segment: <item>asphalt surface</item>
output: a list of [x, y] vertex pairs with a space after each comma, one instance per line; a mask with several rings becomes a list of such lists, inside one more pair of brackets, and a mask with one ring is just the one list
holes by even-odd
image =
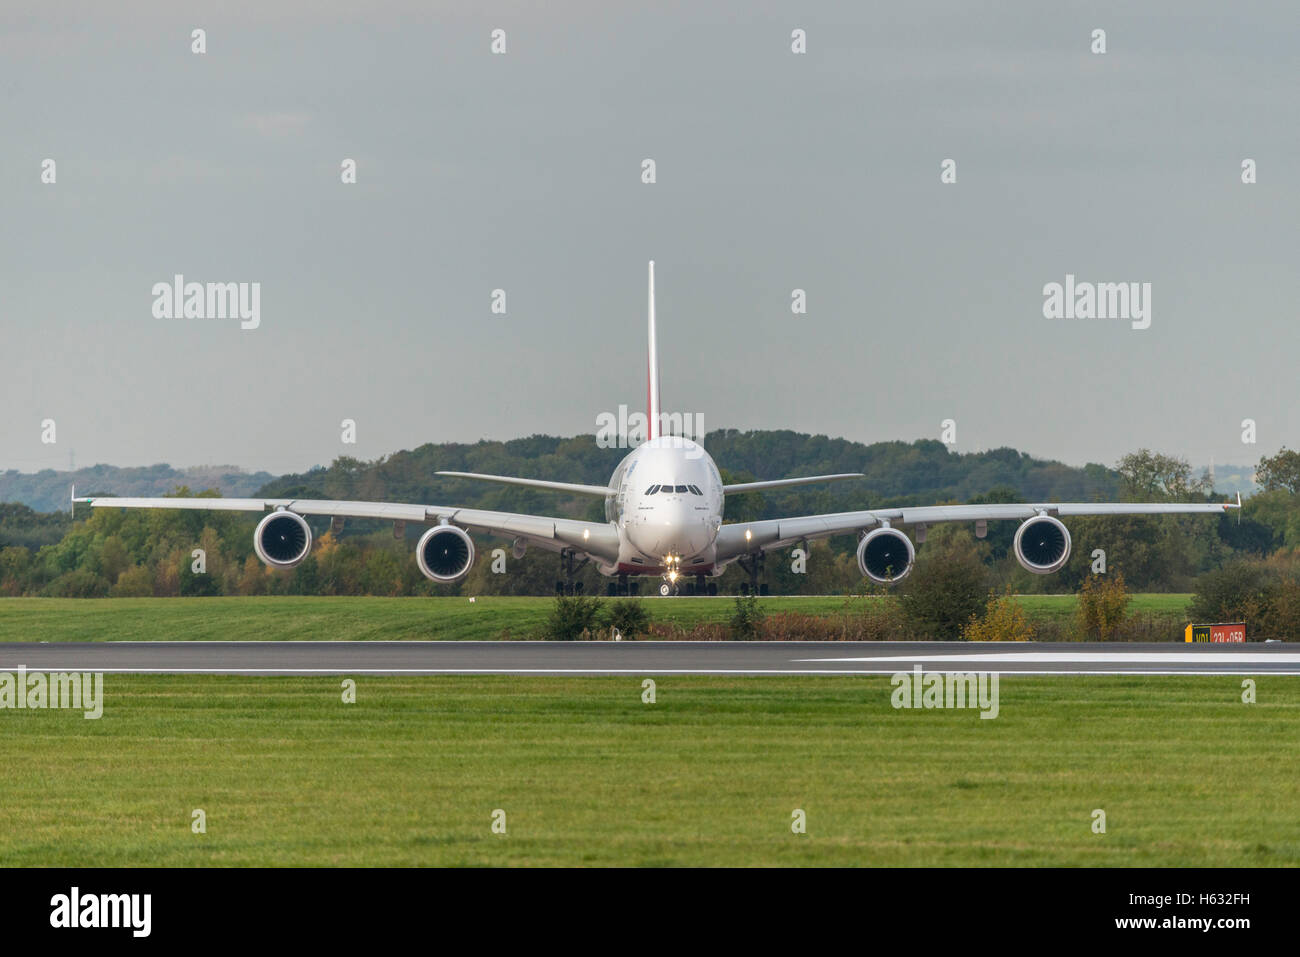
[[810, 642], [594, 642], [588, 643], [490, 642], [215, 642], [0, 643], [0, 670], [95, 671], [110, 673], [321, 674], [563, 674], [586, 675], [739, 674], [890, 674], [920, 666], [924, 671], [1051, 674], [1300, 674], [1300, 643], [1217, 645], [1176, 643], [1146, 644], [1025, 643], [1021, 644]]

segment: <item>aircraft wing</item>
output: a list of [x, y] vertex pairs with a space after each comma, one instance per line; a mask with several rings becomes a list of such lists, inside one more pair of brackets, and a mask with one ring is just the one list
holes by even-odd
[[863, 473], [839, 473], [829, 475], [809, 476], [726, 485], [723, 488], [724, 494], [734, 494], [767, 489], [773, 489], [825, 482], [865, 477]]
[[522, 539], [550, 551], [571, 548], [608, 564], [617, 560], [619, 545], [618, 535], [612, 524], [493, 511], [428, 505], [326, 500], [182, 497], [135, 498], [131, 497], [77, 497], [71, 501], [99, 507], [267, 512], [282, 508], [305, 516], [378, 519], [399, 522], [414, 522], [432, 525], [445, 521], [466, 530]]
[[716, 540], [718, 562], [725, 563], [745, 554], [781, 548], [802, 541], [864, 531], [886, 522], [893, 526], [968, 521], [1023, 520], [1042, 514], [1058, 517], [1089, 516], [1184, 514], [1222, 514], [1227, 510], [1241, 507], [1239, 497], [1236, 503], [1064, 503], [961, 505], [892, 508], [756, 521], [722, 525]]
[[516, 477], [453, 471], [437, 471], [438, 475], [500, 483], [556, 491], [597, 496], [607, 496], [616, 495], [619, 490], [603, 486], [595, 486]]

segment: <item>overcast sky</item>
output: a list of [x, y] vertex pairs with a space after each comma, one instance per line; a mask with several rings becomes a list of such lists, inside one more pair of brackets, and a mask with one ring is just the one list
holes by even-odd
[[[939, 437], [943, 419], [956, 419], [958, 450], [1007, 446], [1072, 463], [1107, 462], [1143, 445], [1204, 462], [1247, 463], [1300, 440], [1297, 332], [1300, 153], [1296, 73], [1300, 10], [1295, 3], [466, 3], [395, 2], [9, 3], [0, 8], [0, 382], [0, 469], [116, 465], [230, 463], [278, 472], [442, 441], [595, 432], [598, 413], [644, 405], [646, 260], [656, 259], [664, 408], [703, 416], [706, 428], [789, 428], [862, 441]], [[154, 318], [152, 286], [180, 272], [188, 281], [261, 283], [261, 322]], [[1078, 281], [1152, 283], [1151, 324], [1043, 318], [1044, 284]], [[1244, 418], [1257, 421], [1258, 445], [1240, 442]], [[791, 314], [794, 288], [807, 290], [808, 314]], [[344, 158], [357, 160], [357, 184], [339, 181]], [[1256, 160], [1258, 184], [1241, 184], [1243, 159]], [[341, 443], [342, 419], [357, 421], [357, 444]], [[207, 53], [191, 53], [192, 29], [206, 29]], [[492, 29], [506, 30], [507, 53], [491, 54]], [[790, 52], [793, 29], [807, 31], [807, 54]], [[956, 160], [957, 183], [940, 183], [940, 163]], [[494, 288], [506, 290], [506, 315], [490, 313]], [[1106, 54], [1089, 52], [1095, 28], [1106, 30]], [[57, 183], [41, 183], [43, 159], [56, 160]], [[656, 160], [656, 184], [640, 182], [644, 158]], [[42, 444], [42, 420], [55, 420], [57, 444]]]

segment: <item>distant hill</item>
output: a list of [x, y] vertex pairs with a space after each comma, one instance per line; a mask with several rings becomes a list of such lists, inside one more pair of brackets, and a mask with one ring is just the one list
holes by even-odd
[[[176, 469], [164, 464], [131, 469], [100, 465], [74, 471], [0, 472], [0, 502], [22, 503], [40, 513], [67, 509], [70, 486], [75, 483], [79, 494], [160, 495], [185, 485], [195, 492], [215, 487], [224, 496], [315, 497], [457, 505], [599, 518], [604, 506], [596, 499], [436, 476], [438, 470], [470, 471], [603, 485], [627, 449], [600, 449], [590, 434], [571, 437], [535, 436], [507, 441], [429, 444], [366, 462], [344, 456], [328, 466], [278, 477], [264, 471], [251, 473], [233, 465]], [[864, 443], [788, 431], [717, 430], [708, 434], [703, 443], [731, 482], [812, 474], [864, 471], [865, 479], [728, 498], [728, 517], [739, 518], [967, 500], [992, 493], [1028, 500], [1115, 500], [1121, 485], [1115, 470], [1097, 463], [1078, 467], [1033, 457], [1009, 448], [959, 454], [935, 440]], [[1230, 468], [1220, 467], [1217, 472], [1223, 485]]]
[[68, 509], [70, 488], [75, 484], [79, 495], [100, 493], [137, 496], [159, 495], [170, 492], [178, 486], [187, 486], [196, 491], [217, 487], [225, 497], [250, 496], [275, 476], [267, 472], [250, 473], [236, 466], [198, 466], [179, 470], [165, 464], [144, 467], [124, 468], [107, 465], [97, 465], [72, 471], [45, 470], [35, 473], [21, 473], [15, 470], [0, 472], [0, 502], [25, 504], [39, 513]]

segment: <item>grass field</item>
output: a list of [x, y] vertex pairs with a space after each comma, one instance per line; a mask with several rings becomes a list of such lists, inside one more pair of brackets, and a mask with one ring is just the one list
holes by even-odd
[[[1192, 865], [1300, 865], [1300, 748], [1300, 678], [1261, 677], [1257, 705], [1242, 704], [1236, 677], [1003, 677], [999, 718], [981, 721], [976, 711], [894, 711], [888, 677], [684, 677], [659, 680], [655, 705], [642, 704], [640, 679], [470, 677], [360, 678], [356, 705], [341, 704], [339, 679], [107, 675], [103, 718], [86, 721], [79, 712], [0, 711], [0, 758], [8, 769], [0, 803], [0, 865]], [[507, 834], [490, 833], [493, 810], [505, 810]], [[791, 833], [793, 810], [807, 812], [807, 834]], [[195, 808], [206, 811], [207, 834], [190, 832]], [[1106, 811], [1106, 834], [1091, 832], [1093, 809]]]
[[[1030, 618], [1035, 621], [1054, 620], [1064, 622], [1072, 619], [1077, 603], [1077, 596], [1071, 595], [1036, 595], [1020, 596], [1018, 600]], [[1185, 614], [1193, 596], [1189, 593], [1137, 593], [1132, 595], [1128, 608], [1128, 614], [1177, 615]]]
[[[207, 640], [410, 640], [486, 640], [535, 637], [554, 602], [551, 598], [480, 597], [472, 604], [465, 598], [284, 597], [256, 598], [88, 599], [0, 598], [0, 641]], [[644, 598], [655, 621], [688, 624], [706, 621], [726, 621], [734, 610], [731, 598]], [[844, 597], [775, 597], [760, 600], [765, 610], [831, 615], [844, 607]], [[1067, 620], [1073, 615], [1075, 596], [1027, 596], [1021, 599], [1032, 621]], [[1188, 595], [1139, 594], [1134, 596], [1129, 611], [1177, 615], [1187, 606]]]

